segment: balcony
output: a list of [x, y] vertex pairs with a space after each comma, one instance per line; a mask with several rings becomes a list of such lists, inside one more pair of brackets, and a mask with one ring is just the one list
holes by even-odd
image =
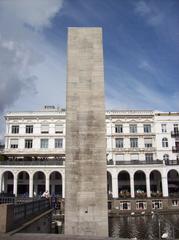
[[172, 148], [172, 152], [175, 153], [179, 153], [179, 146], [173, 146]]
[[151, 164], [149, 165], [154, 164], [163, 164], [163, 160], [159, 160], [159, 159], [147, 161], [146, 160], [142, 161], [138, 160], [125, 161], [121, 161], [117, 160], [119, 161], [113, 161], [112, 159], [106, 163], [108, 164], [106, 165], [146, 165]]
[[29, 165], [39, 165], [44, 166], [53, 165], [57, 166], [61, 165], [60, 166], [64, 165], [65, 162], [63, 158], [61, 159], [57, 159], [53, 158], [55, 159], [42, 159], [38, 160], [32, 159], [8, 159], [0, 161], [0, 165], [15, 165], [13, 166], [19, 165], [23, 166], [24, 165], [28, 166]]
[[165, 164], [168, 165], [179, 165], [179, 159], [175, 159], [177, 160], [165, 160]]
[[179, 137], [179, 131], [172, 131], [171, 133], [171, 137], [175, 137], [173, 138]]

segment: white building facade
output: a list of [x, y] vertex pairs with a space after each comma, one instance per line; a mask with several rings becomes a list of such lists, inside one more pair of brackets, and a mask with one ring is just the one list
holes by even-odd
[[[114, 198], [127, 197], [134, 198], [139, 196], [143, 196], [147, 198], [158, 196], [162, 197], [177, 196], [179, 193], [179, 113], [175, 112], [165, 112], [130, 110], [128, 111], [123, 110], [119, 111], [106, 111], [106, 158], [107, 168], [108, 190], [109, 195]], [[47, 189], [51, 194], [55, 193], [63, 198], [65, 197], [65, 136], [66, 132], [65, 119], [65, 110], [52, 107], [47, 107], [43, 110], [38, 112], [11, 112], [6, 114], [5, 118], [6, 122], [5, 145], [4, 154], [5, 158], [0, 165], [0, 192], [14, 193], [16, 195], [20, 195], [25, 194], [32, 197], [40, 194]]]

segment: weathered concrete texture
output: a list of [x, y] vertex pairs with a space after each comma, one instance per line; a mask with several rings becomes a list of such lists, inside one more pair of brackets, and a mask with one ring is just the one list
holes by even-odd
[[65, 196], [65, 234], [76, 235], [101, 236], [108, 236], [108, 223], [107, 200], [107, 193], [106, 160], [105, 121], [104, 92], [103, 48], [102, 47], [102, 28], [69, 28], [68, 33], [68, 66], [67, 89], [67, 108], [66, 127], [67, 131], [66, 140], [66, 170], [65, 187], [66, 191]]

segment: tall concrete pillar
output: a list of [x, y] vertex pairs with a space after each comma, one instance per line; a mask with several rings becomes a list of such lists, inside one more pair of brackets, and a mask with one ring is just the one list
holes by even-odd
[[66, 135], [65, 192], [65, 234], [76, 235], [101, 236], [108, 236], [108, 222], [107, 199], [106, 143], [105, 136], [105, 118], [104, 95], [104, 80], [103, 59], [102, 32], [102, 28], [69, 28], [68, 33], [68, 62], [67, 85], [67, 98]]

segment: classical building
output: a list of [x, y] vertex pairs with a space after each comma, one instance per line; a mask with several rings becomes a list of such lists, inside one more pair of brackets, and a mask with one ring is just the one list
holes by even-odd
[[[146, 110], [117, 110], [115, 111], [106, 111], [106, 155], [108, 191], [110, 197], [117, 198], [125, 196], [129, 198], [135, 198], [142, 196], [148, 198], [157, 196], [162, 197], [177, 196], [179, 193], [179, 112], [162, 112]], [[65, 109], [60, 109], [50, 106], [46, 106], [42, 111], [34, 112], [10, 112], [6, 114], [5, 119], [6, 123], [5, 144], [5, 148], [3, 152], [5, 159], [0, 161], [0, 192], [14, 193], [16, 195], [28, 195], [31, 197], [40, 194], [47, 189], [51, 194], [55, 193], [64, 198], [65, 196], [65, 147], [66, 125], [66, 114]]]

